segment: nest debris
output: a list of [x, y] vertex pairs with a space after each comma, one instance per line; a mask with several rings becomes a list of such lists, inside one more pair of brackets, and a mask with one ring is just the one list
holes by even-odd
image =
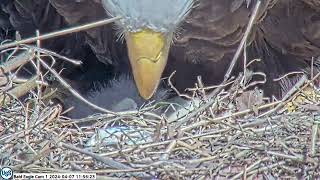
[[[7, 60], [1, 67], [0, 150], [0, 166], [9, 166], [16, 172], [88, 172], [95, 173], [99, 176], [105, 176], [117, 178], [127, 178], [131, 177], [142, 178], [174, 179], [179, 178], [203, 179], [214, 178], [224, 179], [255, 178], [320, 178], [319, 160], [320, 156], [319, 125], [320, 121], [319, 110], [319, 93], [312, 83], [319, 75], [314, 76], [310, 81], [304, 75], [281, 101], [266, 101], [258, 88], [248, 91], [250, 85], [255, 86], [258, 82], [250, 82], [251, 76], [259, 74], [246, 69], [246, 75], [242, 74], [226, 83], [216, 87], [202, 87], [200, 80], [197, 88], [192, 89], [196, 95], [190, 100], [201, 99], [200, 106], [180, 118], [171, 119], [153, 113], [156, 106], [148, 107], [136, 112], [124, 112], [118, 113], [102, 110], [103, 114], [95, 115], [76, 121], [64, 116], [62, 105], [52, 103], [43, 92], [43, 88], [49, 84], [45, 80], [50, 74], [64, 83], [63, 79], [59, 75], [52, 67], [57, 57], [45, 50], [25, 45], [19, 47], [6, 50]], [[29, 79], [19, 79], [16, 74], [26, 63], [31, 63], [35, 69], [40, 70], [36, 76]], [[213, 98], [206, 94], [207, 90], [212, 88], [219, 89]], [[49, 56], [53, 62], [49, 65], [42, 59]], [[81, 127], [81, 123], [90, 123]], [[68, 59], [75, 64], [80, 63]]]

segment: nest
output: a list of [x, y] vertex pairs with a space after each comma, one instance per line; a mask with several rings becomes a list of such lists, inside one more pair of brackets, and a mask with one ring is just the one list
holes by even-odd
[[[0, 88], [1, 93], [0, 124], [0, 167], [11, 167], [16, 172], [30, 172], [34, 173], [55, 172], [86, 172], [114, 178], [195, 179], [247, 179], [262, 178], [271, 179], [278, 178], [313, 179], [320, 178], [320, 151], [319, 131], [320, 115], [320, 96], [318, 90], [313, 84], [320, 74], [313, 76], [309, 79], [304, 75], [299, 76], [297, 83], [289, 89], [286, 95], [280, 100], [273, 99], [269, 100], [265, 99], [261, 90], [252, 87], [265, 82], [266, 78], [263, 73], [249, 71], [249, 65], [260, 60], [251, 61], [247, 64], [244, 72], [237, 77], [227, 78], [221, 85], [213, 87], [203, 87], [200, 79], [197, 87], [189, 90], [194, 92], [195, 96], [179, 95], [189, 98], [190, 105], [182, 108], [175, 108], [169, 118], [165, 113], [157, 114], [159, 106], [163, 109], [172, 108], [175, 104], [157, 102], [144, 107], [137, 111], [115, 112], [96, 106], [85, 99], [66, 82], [53, 67], [56, 61], [64, 60], [77, 65], [81, 63], [38, 47], [21, 44], [17, 47], [4, 49], [1, 54], [7, 60], [1, 66]], [[101, 113], [79, 120], [74, 120], [64, 116], [64, 111], [61, 105], [57, 103], [53, 103], [43, 89], [49, 85], [46, 81], [47, 77], [54, 78], [73, 95]], [[17, 72], [28, 63], [32, 65], [37, 72], [35, 76], [29, 79], [22, 79], [16, 76]], [[252, 77], [257, 75], [264, 77], [263, 81], [251, 81]]]

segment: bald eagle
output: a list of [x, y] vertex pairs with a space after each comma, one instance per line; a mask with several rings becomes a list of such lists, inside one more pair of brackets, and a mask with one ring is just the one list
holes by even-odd
[[[180, 90], [193, 85], [197, 76], [201, 75], [205, 84], [209, 85], [219, 83], [222, 79], [243, 35], [253, 9], [256, 0], [167, 0], [84, 0], [80, 1], [72, 0], [49, 0], [49, 3], [39, 0], [24, 2], [15, 0], [3, 2], [2, 8], [10, 17], [10, 21], [14, 29], [23, 31], [24, 36], [29, 36], [36, 27], [45, 32], [67, 26], [75, 25], [113, 16], [122, 16], [121, 20], [113, 27], [108, 26], [92, 29], [83, 33], [53, 40], [48, 44], [57, 51], [72, 56], [76, 56], [83, 53], [82, 49], [90, 48], [97, 59], [108, 66], [117, 67], [124, 67], [128, 58], [135, 81], [141, 96], [147, 99], [151, 97], [158, 86], [161, 76], [166, 76], [176, 69], [175, 84]], [[282, 88], [275, 83], [273, 79], [289, 71], [305, 70], [309, 68], [311, 59], [320, 55], [320, 37], [319, 32], [320, 24], [319, 3], [315, 0], [261, 0], [262, 5], [247, 43], [248, 58], [261, 58], [263, 62], [253, 67], [256, 70], [262, 70], [268, 75], [268, 82], [263, 87], [274, 94], [279, 94]], [[125, 39], [125, 44], [118, 40], [122, 38]], [[242, 62], [240, 58], [238, 66], [240, 67]], [[64, 42], [72, 42], [70, 46]]]

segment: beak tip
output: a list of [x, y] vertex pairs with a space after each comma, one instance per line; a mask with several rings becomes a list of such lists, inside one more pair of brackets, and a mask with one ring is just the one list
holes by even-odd
[[144, 100], [148, 100], [151, 99], [152, 96], [148, 96], [142, 95], [141, 96]]
[[151, 99], [154, 93], [154, 91], [149, 91], [139, 90], [139, 93], [141, 97], [145, 100], [147, 100]]

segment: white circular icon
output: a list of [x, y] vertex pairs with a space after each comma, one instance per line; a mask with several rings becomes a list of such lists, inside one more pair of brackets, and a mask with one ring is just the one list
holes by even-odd
[[1, 177], [6, 180], [11, 178], [13, 176], [13, 172], [11, 168], [7, 167], [5, 167], [1, 169], [0, 174]]

